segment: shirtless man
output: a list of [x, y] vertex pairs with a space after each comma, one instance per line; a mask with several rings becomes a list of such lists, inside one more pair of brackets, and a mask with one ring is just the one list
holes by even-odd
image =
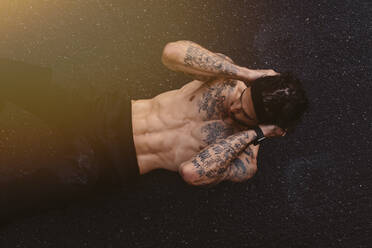
[[151, 99], [139, 100], [131, 100], [126, 90], [114, 89], [90, 100], [75, 92], [67, 91], [51, 83], [52, 70], [5, 59], [0, 59], [0, 103], [4, 100], [9, 101], [37, 116], [55, 131], [61, 148], [54, 155], [44, 159], [44, 162], [18, 163], [15, 168], [2, 163], [0, 167], [0, 206], [3, 211], [0, 215], [0, 223], [11, 216], [31, 210], [48, 209], [59, 206], [76, 199], [81, 199], [90, 194], [124, 184], [129, 183], [141, 175], [160, 168], [178, 172], [186, 182], [192, 185], [213, 185], [225, 180], [240, 182], [253, 177], [257, 170], [258, 143], [265, 137], [283, 136], [297, 124], [307, 107], [307, 99], [299, 81], [288, 73], [279, 74], [272, 70], [253, 70], [236, 65], [231, 59], [221, 54], [214, 53], [191, 41], [178, 41], [167, 44], [163, 50], [162, 61], [169, 69], [186, 73], [196, 79], [181, 88], [163, 93]]
[[[285, 78], [279, 80], [280, 75], [272, 70], [252, 70], [234, 64], [231, 59], [221, 54], [216, 54], [191, 41], [178, 41], [169, 43], [163, 49], [162, 60], [163, 64], [171, 70], [183, 72], [194, 77], [194, 81], [190, 82], [181, 88], [163, 93], [151, 99], [132, 101], [132, 112], [133, 134], [140, 174], [144, 174], [152, 170], [161, 168], [173, 171], [178, 171], [185, 181], [192, 185], [204, 185], [215, 184], [224, 180], [239, 182], [246, 180], [254, 176], [257, 170], [257, 157], [259, 145], [252, 144], [260, 133], [261, 128], [264, 137], [284, 136], [289, 126], [298, 120], [307, 107], [307, 100], [299, 82], [295, 80], [298, 85], [292, 86], [291, 82], [274, 90], [282, 93], [283, 100], [291, 103], [291, 113], [287, 113], [286, 123], [280, 127], [276, 124], [281, 121], [278, 117], [264, 121], [257, 118], [256, 109], [260, 102], [257, 98], [253, 103], [251, 87], [247, 87], [246, 83], [256, 84], [255, 79], [271, 76], [272, 80], [285, 81]], [[274, 103], [278, 112], [282, 111], [278, 103]], [[291, 99], [285, 97], [292, 94]]]

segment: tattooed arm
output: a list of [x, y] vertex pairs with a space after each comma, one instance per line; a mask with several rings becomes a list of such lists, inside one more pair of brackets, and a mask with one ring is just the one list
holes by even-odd
[[[257, 157], [260, 144], [256, 146], [250, 145], [241, 153], [240, 153], [238, 157], [233, 160], [230, 167], [229, 166], [228, 174], [226, 179], [236, 182], [240, 182], [248, 179], [254, 176], [257, 170]], [[286, 135], [286, 131], [275, 125], [259, 125], [265, 137], [278, 137]]]
[[[204, 76], [197, 74], [190, 73], [184, 72], [187, 75], [193, 79], [196, 80], [204, 82], [210, 82], [218, 78], [216, 77], [208, 76]], [[219, 53], [214, 53], [224, 59], [229, 61], [230, 63], [234, 64], [233, 60], [229, 57], [223, 54]]]
[[236, 161], [235, 159], [244, 151], [245, 151], [250, 144], [256, 137], [255, 131], [251, 130], [246, 130], [232, 135], [215, 143], [208, 146], [195, 156], [180, 165], [179, 172], [186, 182], [192, 185], [202, 185], [215, 184], [225, 180], [231, 179], [232, 181], [236, 173], [230, 169], [232, 161]]
[[241, 182], [253, 177], [255, 174], [257, 170], [257, 157], [259, 146], [249, 145], [237, 158], [233, 160], [230, 167], [229, 166], [228, 175], [228, 180], [235, 182]]
[[235, 65], [232, 61], [225, 57], [212, 52], [193, 42], [189, 41], [179, 41], [168, 43], [163, 50], [162, 59], [163, 64], [173, 71], [181, 71], [190, 74], [207, 77], [224, 77], [234, 79], [239, 79], [243, 80], [246, 75], [252, 71], [249, 69]]

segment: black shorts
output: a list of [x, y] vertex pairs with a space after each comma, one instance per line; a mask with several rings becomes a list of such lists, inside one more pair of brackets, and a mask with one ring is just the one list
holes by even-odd
[[59, 87], [51, 82], [51, 70], [0, 58], [0, 101], [9, 101], [35, 115], [51, 127], [58, 134], [58, 138], [60, 150], [54, 156], [43, 163], [32, 165], [32, 169], [21, 175], [0, 175], [0, 221], [23, 212], [36, 211], [62, 206], [74, 199], [85, 198], [97, 192], [104, 192], [135, 181], [139, 176], [139, 171], [133, 139], [131, 113], [131, 100], [124, 88], [107, 90], [98, 96], [88, 98], [83, 92], [71, 91]]

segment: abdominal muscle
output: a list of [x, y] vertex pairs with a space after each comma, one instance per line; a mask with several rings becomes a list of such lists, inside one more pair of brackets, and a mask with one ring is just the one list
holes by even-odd
[[199, 116], [198, 110], [195, 99], [197, 94], [195, 90], [201, 86], [195, 81], [178, 90], [169, 91], [161, 94], [152, 99], [132, 101], [132, 112], [133, 134], [139, 168], [141, 175], [155, 169], [161, 168], [173, 171], [177, 171], [180, 164], [188, 160], [199, 151], [207, 145], [202, 141], [200, 127], [204, 123]]

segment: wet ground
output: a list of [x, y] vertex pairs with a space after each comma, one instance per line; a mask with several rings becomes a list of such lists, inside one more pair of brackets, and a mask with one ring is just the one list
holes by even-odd
[[[371, 240], [371, 159], [372, 108], [371, 73], [371, 3], [367, 1], [199, 1], [92, 0], [62, 1], [3, 0], [0, 4], [0, 57], [51, 68], [53, 72], [53, 82], [67, 88], [78, 89], [90, 94], [125, 84], [136, 98], [149, 98], [161, 92], [179, 87], [189, 80], [184, 76], [167, 70], [160, 62], [161, 50], [167, 42], [178, 40], [192, 40], [213, 51], [228, 54], [237, 64], [253, 68], [272, 68], [278, 71], [293, 71], [302, 78], [311, 102], [311, 109], [295, 134], [280, 139], [265, 141], [259, 154], [259, 171], [252, 181], [240, 184], [223, 183], [214, 188], [204, 189], [188, 187], [175, 172], [157, 171], [143, 176], [136, 187], [85, 203], [75, 204], [67, 208], [16, 221], [1, 228], [0, 235], [0, 247], [279, 247], [369, 247]], [[2, 173], [13, 173], [43, 159], [55, 149], [54, 134], [44, 122], [8, 103], [0, 113], [0, 165]]]

